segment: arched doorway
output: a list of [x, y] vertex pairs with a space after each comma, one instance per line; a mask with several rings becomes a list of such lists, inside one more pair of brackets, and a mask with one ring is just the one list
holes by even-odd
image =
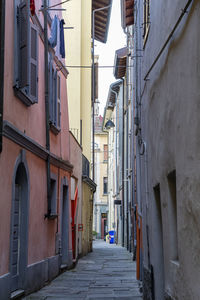
[[25, 158], [25, 151], [22, 151], [16, 162], [14, 170], [12, 192], [12, 204], [11, 227], [11, 232], [10, 255], [10, 262], [11, 284], [11, 292], [19, 289], [23, 289], [25, 282], [25, 275], [27, 264], [28, 240], [28, 227], [29, 195], [29, 181], [28, 170]]

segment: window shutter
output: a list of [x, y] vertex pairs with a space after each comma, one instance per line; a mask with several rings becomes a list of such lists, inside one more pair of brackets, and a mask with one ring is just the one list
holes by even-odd
[[54, 99], [53, 104], [53, 123], [57, 128], [57, 72], [58, 71], [54, 70], [53, 81], [53, 89], [54, 87], [53, 95]]
[[60, 82], [60, 76], [57, 76], [57, 127], [60, 128], [61, 124], [61, 97]]
[[50, 56], [49, 63], [49, 118], [50, 122], [54, 123], [53, 122], [53, 97], [54, 99], [53, 94], [53, 74], [52, 61]]
[[20, 5], [19, 6], [19, 87], [23, 89], [24, 89], [25, 93], [28, 94], [29, 76], [29, 52], [30, 54], [29, 49], [30, 45], [29, 41], [30, 31], [29, 12], [29, 8], [27, 2], [28, 1], [22, 1]]
[[31, 43], [30, 63], [30, 96], [33, 102], [38, 102], [38, 36], [37, 27], [31, 23], [30, 27]]

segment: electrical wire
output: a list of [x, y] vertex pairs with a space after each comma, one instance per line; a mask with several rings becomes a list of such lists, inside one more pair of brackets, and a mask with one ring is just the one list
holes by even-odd
[[49, 9], [60, 5], [70, 1], [71, 0], [66, 0], [64, 1], [48, 7], [45, 9]]
[[[95, 68], [131, 68], [135, 66], [116, 66], [112, 65], [114, 66], [95, 66]], [[65, 65], [66, 68], [92, 68], [92, 66], [72, 66], [74, 65], [70, 66]]]

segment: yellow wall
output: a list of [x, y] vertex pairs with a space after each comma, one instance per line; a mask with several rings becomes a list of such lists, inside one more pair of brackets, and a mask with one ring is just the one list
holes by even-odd
[[92, 231], [93, 217], [92, 219], [93, 213], [93, 193], [91, 192], [91, 188], [89, 187], [87, 183], [83, 183], [82, 188], [83, 201], [82, 206], [82, 222], [83, 226], [82, 239], [82, 255], [86, 255], [87, 253], [92, 251]]
[[[66, 29], [65, 34], [66, 66], [91, 66], [92, 61], [91, 52], [91, 0], [72, 0], [62, 6], [67, 9], [64, 13], [65, 24], [66, 28], [73, 25], [74, 29]], [[68, 79], [68, 91], [69, 117], [70, 127], [73, 133], [80, 143], [80, 121], [82, 118], [82, 141], [83, 153], [90, 162], [91, 154], [91, 68], [74, 68], [68, 67], [69, 74]], [[78, 129], [78, 136], [76, 135], [77, 131], [73, 128]]]
[[107, 203], [107, 195], [104, 195], [103, 192], [103, 177], [107, 177], [107, 163], [108, 162], [104, 161], [104, 145], [108, 145], [108, 142], [107, 133], [103, 134], [102, 133], [100, 134], [95, 134], [95, 143], [97, 143], [100, 150], [100, 152], [97, 151], [96, 156], [96, 157], [99, 156], [96, 160], [97, 161], [96, 170], [96, 182], [98, 186], [97, 191], [97, 202]]

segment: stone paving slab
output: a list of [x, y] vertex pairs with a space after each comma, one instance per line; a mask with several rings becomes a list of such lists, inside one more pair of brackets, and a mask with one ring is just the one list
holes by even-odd
[[80, 259], [75, 269], [67, 271], [62, 274], [55, 279], [48, 285], [43, 288], [39, 291], [23, 298], [25, 300], [74, 300], [72, 299], [86, 300], [90, 299], [99, 300], [115, 299], [122, 300], [142, 300], [142, 295], [139, 289], [139, 284], [136, 278], [136, 264], [132, 259], [132, 255], [126, 249], [119, 246], [107, 244], [106, 242], [100, 240], [93, 243], [93, 252], [88, 254], [87, 256]]

